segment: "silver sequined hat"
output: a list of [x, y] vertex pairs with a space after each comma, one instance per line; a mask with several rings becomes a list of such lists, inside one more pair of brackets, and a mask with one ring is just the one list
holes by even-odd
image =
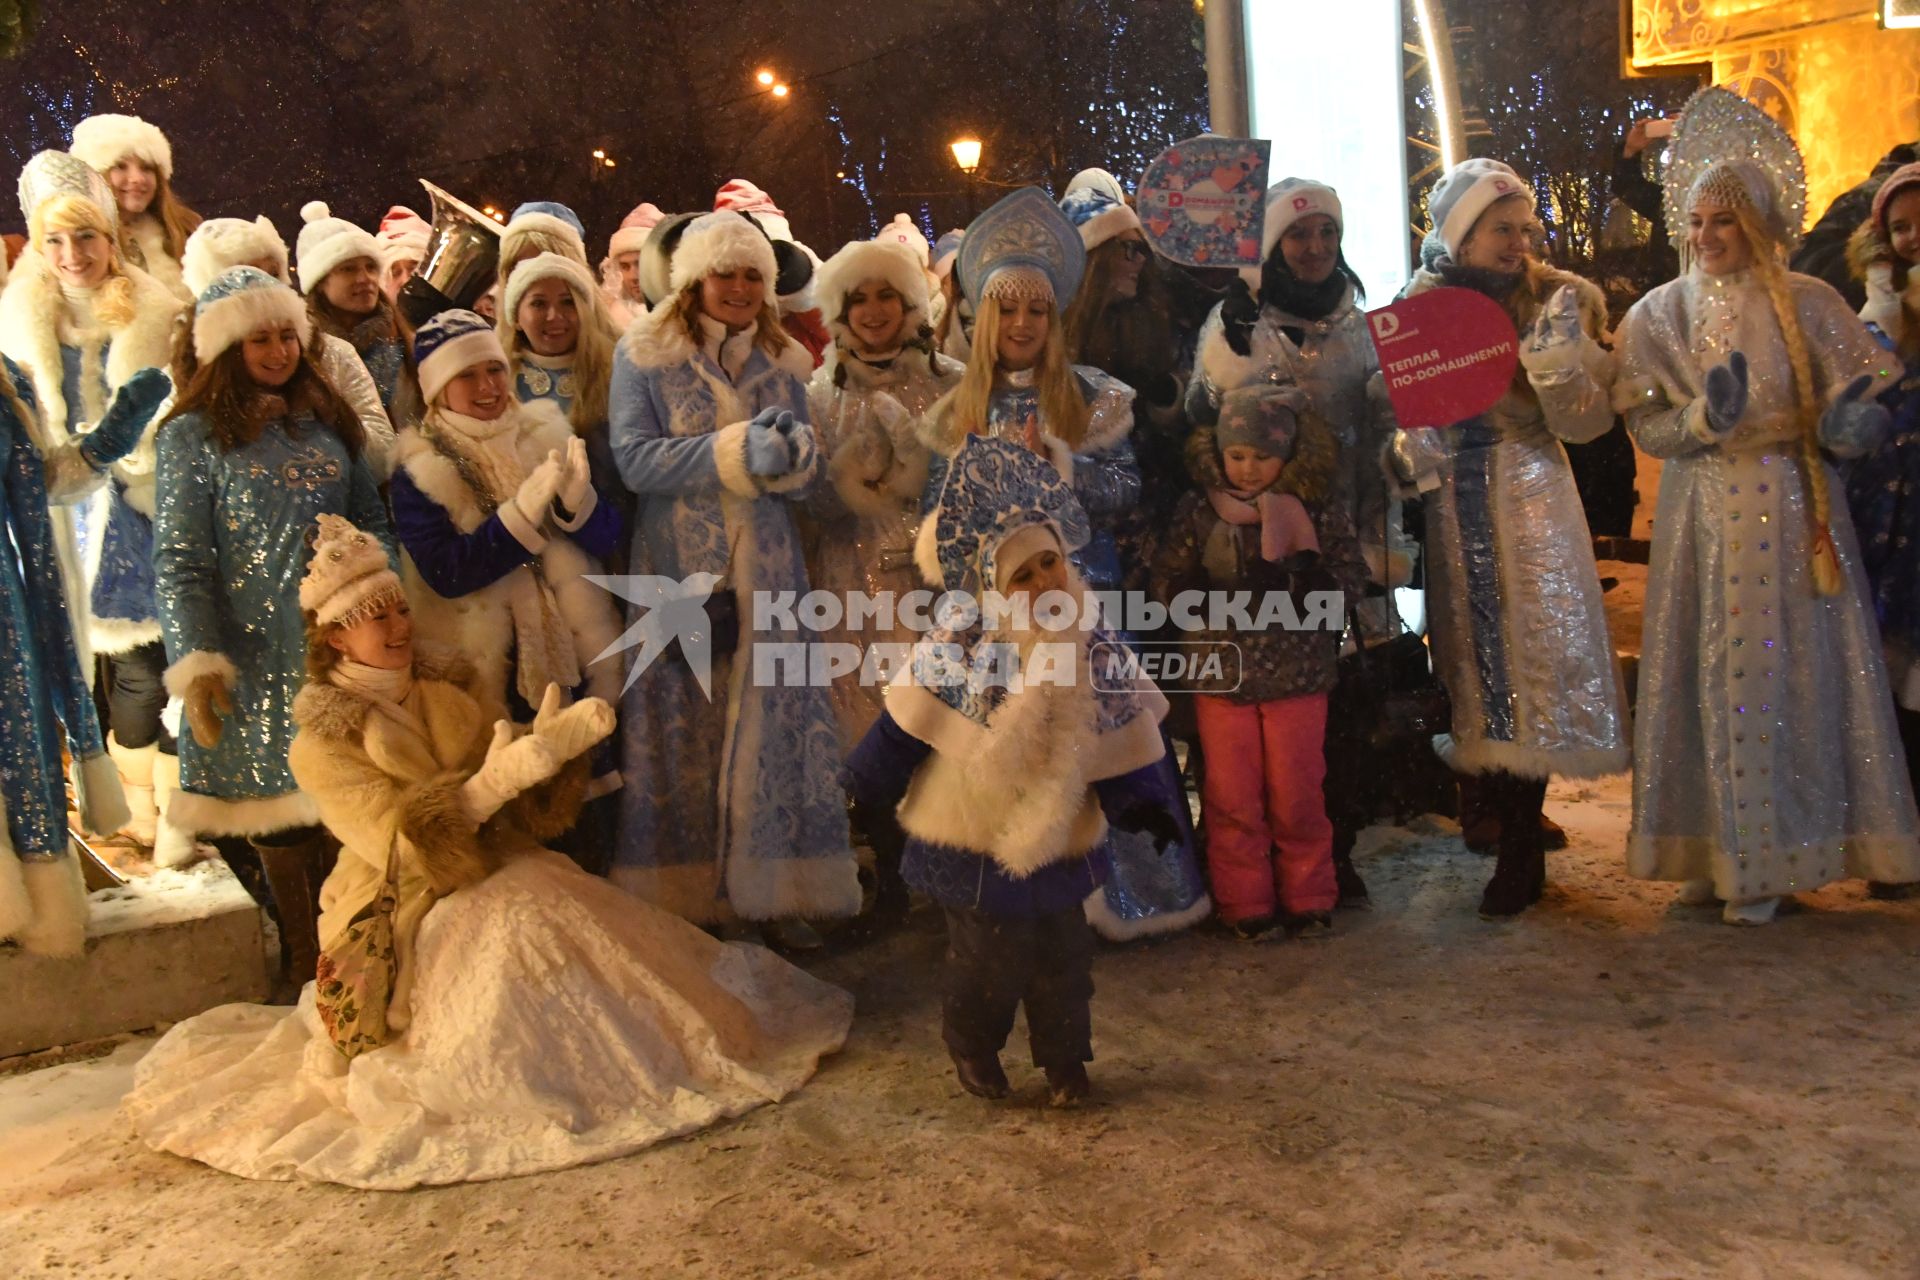
[[1696, 93], [1683, 108], [1675, 126], [1663, 180], [1665, 213], [1671, 239], [1685, 253], [1690, 210], [1701, 201], [1721, 207], [1749, 206], [1789, 253], [1798, 245], [1804, 232], [1807, 200], [1804, 161], [1792, 137], [1760, 108], [1729, 90], [1711, 86]]
[[49, 200], [65, 195], [77, 195], [98, 206], [111, 226], [118, 230], [118, 206], [112, 189], [105, 177], [83, 161], [65, 151], [45, 150], [34, 155], [22, 169], [18, 182], [18, 197], [23, 216], [31, 226], [36, 211]]

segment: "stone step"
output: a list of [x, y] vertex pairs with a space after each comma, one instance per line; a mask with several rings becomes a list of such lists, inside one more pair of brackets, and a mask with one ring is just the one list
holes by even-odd
[[160, 870], [129, 877], [127, 885], [91, 893], [89, 933], [85, 955], [69, 960], [48, 959], [0, 944], [0, 1057], [23, 1054], [180, 1020], [221, 1004], [265, 999], [269, 989], [261, 911], [225, 865], [215, 858], [178, 871]]

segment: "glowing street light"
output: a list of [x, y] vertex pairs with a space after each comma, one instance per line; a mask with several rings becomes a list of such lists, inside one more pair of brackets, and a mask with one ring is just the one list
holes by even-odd
[[614, 159], [610, 157], [603, 157], [602, 162], [606, 168], [611, 169], [616, 167], [616, 163]]
[[774, 97], [784, 99], [789, 95], [790, 89], [788, 85], [784, 83], [777, 83], [772, 87], [771, 92]]
[[983, 143], [970, 135], [951, 142], [950, 147], [959, 168], [970, 177], [978, 167], [981, 159]]
[[593, 158], [597, 160], [604, 160], [606, 154], [603, 149], [595, 149], [592, 153]]
[[776, 78], [773, 72], [767, 69], [760, 69], [756, 74], [755, 79], [762, 87], [771, 87], [774, 83]]

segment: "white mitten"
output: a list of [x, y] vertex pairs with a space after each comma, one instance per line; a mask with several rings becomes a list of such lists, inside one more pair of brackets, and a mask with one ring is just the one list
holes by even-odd
[[515, 505], [528, 523], [537, 529], [546, 519], [549, 508], [558, 492], [563, 476], [563, 465], [557, 451], [551, 451], [546, 459], [536, 466], [521, 483], [514, 499]]
[[1401, 480], [1414, 486], [1422, 492], [1438, 487], [1440, 474], [1451, 452], [1451, 447], [1446, 428], [1422, 428], [1412, 430], [1400, 429], [1395, 431], [1390, 445], [1389, 456], [1392, 468]]
[[1590, 340], [1582, 328], [1578, 298], [1571, 286], [1562, 286], [1552, 295], [1521, 345], [1519, 359], [1535, 385], [1556, 383], [1571, 377], [1582, 369], [1586, 346]]
[[564, 763], [584, 753], [609, 736], [615, 728], [616, 718], [612, 707], [603, 698], [589, 697], [568, 705], [563, 704], [564, 695], [557, 684], [549, 683], [533, 722], [532, 731], [549, 745], [557, 762]]
[[1862, 320], [1877, 327], [1897, 344], [1903, 335], [1904, 325], [1902, 301], [1894, 286], [1892, 262], [1878, 260], [1869, 265], [1865, 275], [1866, 302], [1859, 313]]
[[568, 441], [557, 491], [558, 500], [568, 513], [577, 516], [586, 507], [588, 498], [593, 491], [585, 441], [576, 435]]
[[496, 722], [494, 735], [483, 764], [462, 786], [461, 793], [470, 815], [476, 823], [485, 823], [507, 802], [528, 789], [552, 778], [564, 762], [558, 758], [548, 740], [535, 732], [516, 739], [512, 725], [505, 718]]

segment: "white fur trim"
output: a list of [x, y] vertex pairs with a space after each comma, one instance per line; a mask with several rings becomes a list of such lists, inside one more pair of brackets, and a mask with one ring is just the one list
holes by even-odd
[[88, 901], [77, 850], [70, 846], [62, 857], [28, 860], [21, 863], [21, 877], [30, 906], [31, 920], [14, 935], [21, 948], [30, 954], [59, 959], [78, 958], [85, 953]]
[[827, 325], [839, 334], [843, 329], [846, 295], [867, 279], [883, 279], [900, 294], [906, 307], [902, 336], [911, 336], [917, 325], [928, 317], [929, 289], [925, 269], [907, 246], [894, 241], [857, 241], [846, 244], [822, 264], [812, 283]]
[[1042, 433], [1041, 441], [1049, 460], [1068, 487], [1072, 487], [1075, 465], [1073, 450], [1063, 439], [1048, 433]]
[[[380, 243], [371, 233], [343, 219], [333, 219], [325, 203], [313, 200], [301, 208], [303, 226], [298, 238], [296, 271], [301, 292], [310, 296], [332, 270], [350, 260], [366, 256], [377, 263], [383, 261]], [[316, 225], [330, 222], [331, 226]]]
[[1631, 766], [1631, 750], [1627, 747], [1573, 751], [1544, 750], [1515, 743], [1478, 739], [1461, 742], [1449, 735], [1437, 735], [1433, 744], [1436, 755], [1456, 772], [1476, 775], [1498, 771], [1535, 779], [1554, 777], [1588, 779], [1607, 777], [1625, 772]]
[[870, 455], [860, 442], [849, 439], [843, 441], [828, 463], [828, 478], [839, 498], [853, 514], [870, 519], [889, 519], [901, 513], [904, 503], [886, 482], [889, 477], [878, 477], [879, 487], [868, 483], [869, 478], [861, 467]]
[[1117, 203], [1080, 225], [1078, 229], [1085, 248], [1090, 251], [1101, 244], [1129, 230], [1141, 230], [1141, 223], [1134, 209], [1123, 203]]
[[[119, 769], [111, 755], [103, 753], [78, 762], [73, 778], [78, 816], [85, 830], [104, 835], [122, 830], [130, 822], [131, 814]], [[148, 788], [151, 792], [151, 756], [147, 760], [149, 772]]]
[[157, 824], [155, 841], [152, 850], [153, 862], [159, 867], [175, 869], [190, 865], [200, 857], [200, 846], [192, 834], [175, 825], [167, 814], [162, 813]]
[[624, 253], [637, 251], [642, 248], [653, 228], [621, 227], [610, 236], [608, 258], [616, 258]]
[[1704, 395], [1689, 404], [1683, 412], [1683, 421], [1687, 432], [1704, 445], [1714, 447], [1729, 439], [1731, 433], [1723, 435], [1712, 426], [1707, 414], [1708, 402]]
[[[568, 285], [583, 313], [591, 310], [598, 287], [587, 266], [562, 254], [543, 252], [516, 265], [503, 292], [499, 326], [503, 333], [510, 333], [516, 326], [514, 318], [527, 290], [540, 280], [559, 279]], [[581, 315], [581, 323], [587, 323], [587, 316]], [[551, 215], [528, 215], [546, 217]]]
[[620, 353], [637, 368], [650, 371], [672, 367], [692, 358], [696, 349], [691, 336], [686, 333], [675, 312], [677, 298], [670, 296], [640, 315], [629, 327], [620, 342]]
[[743, 421], [730, 424], [715, 431], [712, 449], [719, 482], [729, 492], [748, 499], [759, 497], [762, 491], [759, 479], [748, 471], [746, 460], [746, 440], [749, 424]]
[[504, 528], [529, 552], [537, 555], [545, 549], [549, 541], [535, 524], [519, 507], [516, 498], [509, 498], [497, 507], [496, 513]]
[[1065, 554], [1051, 522], [1040, 522], [1020, 526], [1002, 538], [992, 551], [992, 557], [996, 581], [989, 585], [995, 590], [1004, 592], [1007, 578], [1026, 560], [1043, 551], [1050, 549]]
[[255, 264], [268, 258], [277, 261], [276, 277], [284, 284], [292, 284], [288, 272], [289, 250], [269, 218], [262, 214], [251, 222], [238, 218], [212, 218], [205, 221], [188, 237], [182, 256], [182, 280], [195, 298], [222, 272], [240, 264]]
[[557, 505], [551, 513], [551, 518], [556, 527], [569, 533], [576, 532], [583, 528], [597, 507], [598, 501], [597, 491], [590, 485], [579, 510], [573, 514], [572, 519], [563, 519]]
[[1242, 357], [1227, 344], [1216, 306], [1214, 318], [1207, 326], [1198, 361], [1201, 373], [1216, 402], [1228, 391], [1253, 384], [1261, 379], [1261, 364], [1250, 354]]
[[168, 818], [182, 833], [193, 835], [255, 837], [304, 826], [318, 825], [322, 819], [310, 796], [298, 791], [271, 798], [228, 800], [182, 789], [173, 799]]
[[937, 506], [924, 515], [915, 536], [913, 551], [913, 560], [922, 577], [929, 585], [939, 589], [946, 587], [939, 557], [939, 546], [937, 534], [937, 524], [940, 510]]
[[112, 655], [125, 653], [162, 638], [160, 626], [157, 620], [132, 620], [94, 616], [87, 622], [90, 646], [96, 654]]
[[444, 342], [416, 365], [422, 401], [432, 407], [445, 386], [468, 367], [491, 360], [506, 363], [505, 353], [498, 335], [493, 329], [476, 329]]
[[748, 266], [759, 270], [770, 292], [774, 287], [778, 270], [769, 236], [746, 219], [732, 212], [717, 212], [701, 216], [689, 223], [673, 255], [670, 274], [670, 292], [676, 295], [689, 284], [713, 274]]
[[193, 324], [193, 344], [196, 358], [204, 365], [263, 326], [290, 326], [296, 329], [303, 349], [311, 346], [311, 321], [303, 299], [290, 288], [283, 286], [262, 286], [233, 294], [197, 311]]
[[103, 175], [127, 155], [138, 158], [156, 170], [162, 178], [170, 179], [174, 170], [170, 142], [159, 128], [135, 116], [120, 114], [100, 114], [83, 119], [73, 129], [69, 152]]
[[1090, 924], [1101, 937], [1109, 942], [1124, 943], [1146, 937], [1180, 932], [1203, 921], [1212, 913], [1213, 903], [1205, 892], [1188, 908], [1177, 912], [1151, 914], [1135, 920], [1124, 920], [1112, 911], [1103, 886], [1094, 890], [1084, 903], [1085, 914]]
[[187, 654], [168, 667], [164, 675], [165, 688], [171, 697], [184, 698], [195, 680], [209, 674], [222, 676], [230, 689], [237, 683], [237, 669], [230, 657], [215, 651], [196, 651]]
[[[501, 230], [501, 238], [529, 233], [536, 233], [559, 238], [577, 247], [582, 259], [585, 255], [585, 247], [582, 235], [560, 217], [538, 211], [525, 213], [511, 219]], [[524, 262], [513, 267], [515, 274]]]
[[762, 857], [729, 859], [727, 870], [727, 894], [734, 911], [744, 919], [759, 921], [790, 919], [844, 919], [858, 914], [862, 901], [857, 862], [850, 847], [844, 856], [789, 859]]

